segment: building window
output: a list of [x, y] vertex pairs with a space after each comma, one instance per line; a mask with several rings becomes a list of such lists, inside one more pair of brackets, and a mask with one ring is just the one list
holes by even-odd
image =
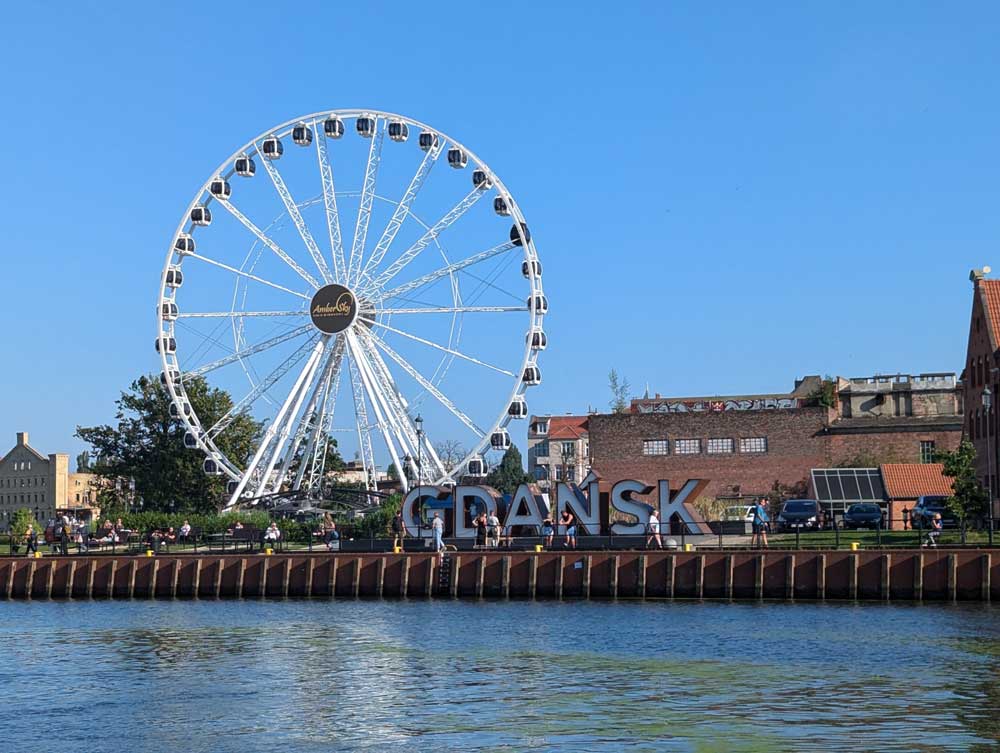
[[642, 454], [648, 456], [660, 456], [669, 455], [669, 441], [666, 439], [657, 439], [653, 440], [643, 440]]
[[540, 435], [544, 435], [548, 433], [548, 421], [537, 421], [534, 426], [533, 429], [535, 433]]
[[699, 454], [701, 451], [701, 439], [679, 439], [675, 441], [675, 454]]
[[575, 457], [575, 442], [561, 442], [561, 457]]
[[707, 452], [710, 454], [725, 454], [734, 452], [734, 440], [731, 438], [709, 438], [707, 442]]
[[741, 453], [767, 453], [767, 437], [750, 437], [748, 438], [741, 438], [739, 448]]
[[920, 463], [934, 463], [935, 441], [928, 440], [926, 441], [920, 441]]
[[547, 457], [549, 454], [549, 444], [547, 440], [537, 443], [535, 449], [535, 453], [536, 457]]

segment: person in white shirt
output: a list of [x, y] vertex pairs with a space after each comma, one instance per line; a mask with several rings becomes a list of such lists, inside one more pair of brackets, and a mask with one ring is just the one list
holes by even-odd
[[494, 510], [490, 510], [487, 520], [487, 548], [493, 548], [495, 549], [499, 547], [500, 533], [500, 522]]
[[438, 512], [434, 512], [431, 526], [434, 539], [435, 549], [438, 553], [439, 557], [443, 557], [444, 546], [443, 541], [443, 535], [444, 525], [443, 521], [440, 517]]
[[646, 543], [646, 549], [650, 547], [651, 542], [655, 540], [657, 549], [663, 549], [660, 528], [660, 522], [655, 508], [650, 514], [648, 524], [648, 533]]

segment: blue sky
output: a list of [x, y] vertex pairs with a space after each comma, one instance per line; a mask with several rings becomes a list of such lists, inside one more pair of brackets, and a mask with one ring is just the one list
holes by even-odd
[[209, 172], [241, 143], [275, 123], [324, 108], [367, 107], [396, 111], [436, 125], [475, 149], [507, 183], [531, 223], [551, 307], [543, 384], [528, 396], [532, 413], [579, 411], [608, 404], [607, 371], [615, 366], [634, 386], [673, 395], [782, 391], [801, 375], [961, 370], [970, 302], [969, 268], [1000, 261], [994, 250], [999, 233], [998, 9], [988, 4], [915, 4], [809, 3], [711, 9], [700, 3], [537, 4], [310, 4], [299, 14], [285, 4], [188, 4], [17, 4], [5, 9], [0, 61], [5, 77], [2, 107], [5, 136], [0, 202], [7, 216], [0, 309], [0, 347], [5, 364], [0, 401], [0, 446], [25, 429], [41, 451], [80, 451], [73, 427], [109, 421], [117, 392], [139, 373], [155, 371], [153, 306], [164, 251], [181, 213]]

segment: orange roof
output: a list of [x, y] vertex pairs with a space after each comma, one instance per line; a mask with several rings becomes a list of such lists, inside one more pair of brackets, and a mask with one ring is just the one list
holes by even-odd
[[549, 420], [549, 430], [548, 435], [550, 439], [577, 439], [588, 435], [588, 416], [552, 416]]
[[990, 330], [993, 349], [1000, 348], [1000, 280], [990, 280], [982, 279], [977, 281], [982, 294], [982, 302], [986, 310], [986, 315]]
[[923, 495], [937, 495], [950, 496], [953, 492], [951, 479], [943, 475], [943, 464], [884, 464], [879, 467], [888, 499], [915, 499]]

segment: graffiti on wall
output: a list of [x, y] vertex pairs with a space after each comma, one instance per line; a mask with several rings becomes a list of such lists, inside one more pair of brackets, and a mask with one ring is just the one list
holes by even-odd
[[646, 401], [634, 403], [638, 413], [687, 413], [710, 412], [743, 411], [781, 410], [792, 409], [799, 407], [797, 398], [759, 398], [757, 399], [699, 400], [691, 401]]

